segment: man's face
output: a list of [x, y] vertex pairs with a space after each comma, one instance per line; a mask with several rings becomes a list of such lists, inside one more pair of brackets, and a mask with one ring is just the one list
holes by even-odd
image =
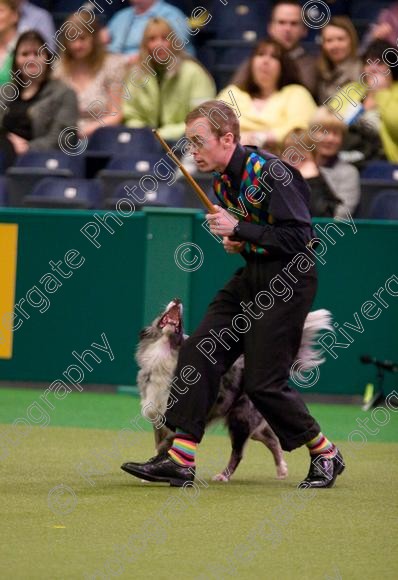
[[301, 11], [299, 6], [285, 5], [282, 4], [276, 7], [273, 12], [273, 16], [268, 28], [268, 32], [273, 39], [277, 41], [287, 50], [294, 48], [306, 34], [306, 30], [301, 17]]
[[234, 149], [232, 145], [233, 138], [231, 132], [224, 136], [219, 137], [212, 133], [210, 123], [208, 119], [204, 117], [193, 120], [187, 124], [185, 134], [192, 144], [191, 153], [199, 172], [223, 171], [227, 165]]

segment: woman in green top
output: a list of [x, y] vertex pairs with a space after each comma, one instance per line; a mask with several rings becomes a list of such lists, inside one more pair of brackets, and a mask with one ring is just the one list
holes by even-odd
[[159, 18], [154, 18], [148, 24], [144, 32], [140, 53], [140, 63], [130, 71], [126, 83], [130, 96], [127, 100], [123, 96], [124, 102], [123, 111], [125, 124], [130, 127], [148, 127], [157, 128], [164, 139], [173, 141], [179, 139], [184, 133], [186, 115], [199, 104], [214, 97], [216, 93], [215, 83], [210, 75], [200, 63], [190, 57], [184, 52], [182, 44], [166, 20]]
[[14, 0], [0, 0], [0, 86], [10, 80], [10, 72], [12, 64], [12, 57], [18, 35], [17, 28], [19, 17], [17, 6], [17, 2]]

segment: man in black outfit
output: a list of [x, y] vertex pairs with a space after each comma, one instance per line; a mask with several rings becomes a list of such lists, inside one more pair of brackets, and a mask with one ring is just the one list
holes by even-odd
[[[311, 460], [309, 474], [299, 485], [303, 487], [331, 487], [344, 468], [342, 456], [334, 444], [325, 437], [296, 390], [288, 385], [289, 373], [299, 347], [305, 319], [311, 307], [316, 292], [317, 280], [315, 267], [303, 267], [295, 257], [305, 257], [306, 246], [313, 237], [309, 207], [309, 190], [299, 172], [266, 152], [239, 145], [239, 122], [233, 109], [221, 101], [208, 101], [187, 115], [186, 136], [193, 145], [193, 156], [199, 171], [214, 171], [214, 189], [221, 205], [216, 207], [216, 213], [207, 215], [211, 233], [223, 237], [224, 248], [229, 253], [241, 252], [247, 262], [214, 298], [198, 328], [181, 347], [175, 377], [181, 377], [187, 367], [191, 368], [191, 386], [182, 393], [177, 384], [172, 386], [174, 404], [166, 413], [166, 424], [177, 433], [167, 454], [159, 455], [145, 463], [124, 463], [122, 469], [135, 476], [151, 481], [165, 481], [176, 487], [193, 480], [195, 473], [195, 450], [204, 433], [206, 418], [217, 397], [221, 377], [242, 352], [245, 357], [245, 390], [278, 436], [283, 450], [290, 451], [305, 444], [309, 449]], [[284, 275], [295, 282], [290, 285], [285, 282]]]

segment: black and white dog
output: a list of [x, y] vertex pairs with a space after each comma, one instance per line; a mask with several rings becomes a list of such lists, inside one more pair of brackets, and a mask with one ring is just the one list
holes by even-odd
[[[153, 423], [154, 427], [156, 448], [158, 452], [167, 449], [171, 445], [173, 434], [164, 424], [164, 416], [169, 395], [171, 382], [175, 371], [180, 346], [187, 337], [183, 332], [183, 323], [182, 318], [183, 306], [178, 298], [169, 303], [164, 312], [140, 333], [140, 341], [135, 355], [139, 368], [137, 382], [141, 397], [142, 414]], [[207, 424], [217, 420], [222, 420], [228, 428], [232, 446], [232, 453], [227, 467], [212, 479], [220, 481], [228, 481], [241, 461], [245, 444], [251, 439], [264, 443], [272, 453], [276, 466], [277, 478], [282, 479], [287, 476], [288, 470], [278, 438], [243, 390], [244, 357], [240, 356], [221, 380], [220, 390], [215, 404], [209, 414]], [[331, 316], [327, 310], [318, 310], [308, 314], [305, 323], [300, 348], [295, 360], [300, 360], [300, 373], [322, 363], [321, 353], [313, 347], [317, 333], [322, 329], [332, 329]]]

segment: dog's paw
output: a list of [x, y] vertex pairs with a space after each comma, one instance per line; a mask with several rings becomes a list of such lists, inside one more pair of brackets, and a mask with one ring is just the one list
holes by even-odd
[[212, 477], [213, 482], [214, 481], [229, 482], [229, 476], [228, 476], [223, 473], [219, 473]]
[[287, 465], [284, 461], [278, 466], [277, 467], [277, 479], [285, 479], [288, 475], [288, 469]]

